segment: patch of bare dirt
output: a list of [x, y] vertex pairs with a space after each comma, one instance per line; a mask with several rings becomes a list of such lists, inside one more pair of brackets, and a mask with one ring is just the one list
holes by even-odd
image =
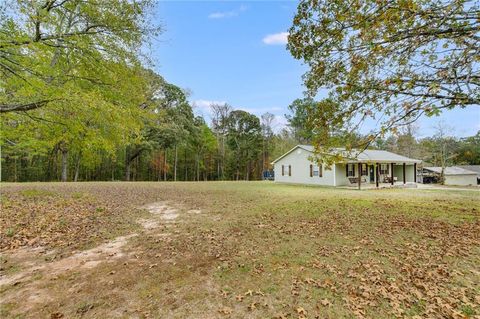
[[[38, 247], [34, 248], [24, 247], [6, 252], [2, 257], [13, 260], [25, 269], [16, 272], [10, 275], [0, 274], [0, 287], [8, 285], [16, 286], [22, 284], [24, 285], [14, 293], [4, 297], [2, 303], [12, 302], [22, 298], [28, 301], [29, 307], [33, 305], [48, 302], [50, 298], [46, 289], [40, 287], [41, 282], [45, 282], [54, 279], [59, 275], [68, 271], [88, 270], [96, 267], [103, 262], [113, 262], [124, 256], [135, 255], [135, 252], [126, 253], [123, 249], [130, 239], [140, 235], [135, 232], [129, 235], [117, 237], [110, 241], [88, 250], [78, 252], [64, 258], [48, 262], [40, 258], [46, 256], [55, 254], [54, 250], [48, 251], [43, 247]], [[173, 223], [179, 215], [179, 210], [168, 205], [164, 202], [157, 202], [141, 207], [148, 210], [152, 214], [152, 218], [139, 219], [138, 221], [146, 231], [151, 231], [156, 229], [163, 223]], [[40, 274], [41, 281], [33, 279]], [[169, 234], [161, 234], [167, 236]]]
[[146, 205], [143, 207], [155, 216], [159, 216], [162, 220], [168, 221], [172, 221], [176, 219], [179, 215], [179, 213], [178, 209], [172, 207], [167, 205], [166, 202], [157, 202], [150, 204]]
[[152, 214], [152, 218], [147, 218], [139, 219], [138, 221], [142, 226], [145, 230], [150, 231], [156, 229], [161, 225], [167, 223], [174, 223], [179, 216], [179, 210], [170, 206], [165, 202], [157, 202], [146, 205], [140, 208], [148, 210]]
[[[10, 276], [5, 275], [0, 277], [0, 286], [17, 283], [21, 281], [26, 281], [36, 274], [41, 271], [45, 272], [49, 276], [55, 276], [66, 271], [80, 269], [90, 269], [105, 261], [111, 261], [119, 258], [123, 256], [122, 247], [126, 245], [128, 239], [138, 235], [136, 234], [130, 234], [132, 235], [118, 237], [111, 241], [91, 249], [76, 253], [68, 257], [52, 262], [34, 266]], [[9, 256], [15, 259], [17, 256], [15, 252]], [[21, 254], [25, 254], [25, 252], [21, 252]]]

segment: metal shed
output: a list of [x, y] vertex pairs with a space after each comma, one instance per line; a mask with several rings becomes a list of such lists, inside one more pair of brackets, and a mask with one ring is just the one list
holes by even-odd
[[[452, 166], [454, 167], [446, 167], [444, 171], [445, 185], [460, 185], [464, 186], [471, 185], [477, 185], [477, 173], [460, 167]], [[442, 167], [423, 167], [424, 182], [425, 180], [425, 176], [431, 176], [433, 180], [438, 179], [442, 172]]]

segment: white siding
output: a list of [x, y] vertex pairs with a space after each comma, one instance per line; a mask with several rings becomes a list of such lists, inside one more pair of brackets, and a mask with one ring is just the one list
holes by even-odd
[[[315, 176], [310, 177], [310, 165], [317, 166], [308, 159], [313, 154], [301, 147], [296, 147], [295, 149], [274, 163], [275, 180], [276, 182], [334, 186], [352, 186], [346, 174], [346, 163], [340, 163], [334, 164], [329, 171], [323, 167], [323, 177]], [[414, 182], [414, 164], [406, 164], [406, 182]], [[394, 165], [394, 174], [399, 182], [403, 181], [403, 163]], [[374, 183], [374, 178], [370, 182], [370, 168], [373, 164], [368, 162], [367, 171], [367, 175], [363, 176], [367, 183]], [[355, 177], [359, 176], [358, 167], [358, 163], [353, 163], [355, 166]], [[291, 176], [288, 175], [288, 166], [291, 166]], [[283, 165], [285, 174], [282, 176], [282, 166]], [[383, 181], [383, 176], [382, 174], [379, 181]], [[390, 169], [390, 163], [386, 163]], [[390, 176], [391, 172], [387, 175]]]
[[[317, 165], [307, 159], [312, 153], [300, 148], [298, 148], [279, 160], [274, 164], [275, 182], [293, 183], [304, 184], [334, 186], [334, 167], [328, 170], [323, 167], [323, 172], [322, 177], [316, 176], [310, 177], [310, 165]], [[291, 176], [288, 176], [288, 166], [291, 165]], [[285, 175], [282, 177], [282, 164], [285, 168]]]
[[[407, 183], [414, 182], [415, 177], [414, 174], [414, 165], [407, 164], [405, 168], [406, 181]], [[397, 177], [397, 182], [403, 182], [403, 165], [401, 164], [398, 164], [394, 165], [394, 176]]]
[[341, 186], [350, 185], [349, 181], [346, 175], [346, 164], [335, 164], [336, 180], [336, 185], [334, 186]]
[[[415, 177], [416, 171], [415, 173], [414, 166], [412, 165], [406, 165], [406, 182], [413, 182], [415, 181]], [[402, 178], [403, 180], [403, 177]]]
[[476, 185], [477, 183], [477, 176], [473, 174], [471, 175], [446, 175], [445, 178], [445, 185], [464, 185], [462, 186], [471, 185]]

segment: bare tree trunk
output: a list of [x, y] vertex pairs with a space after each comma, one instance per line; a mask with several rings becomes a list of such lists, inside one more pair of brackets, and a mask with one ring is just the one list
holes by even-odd
[[134, 160], [135, 164], [132, 176], [133, 181], [136, 181], [137, 180], [138, 166], [139, 159], [137, 156]]
[[177, 169], [178, 153], [177, 144], [175, 144], [175, 148], [174, 161], [174, 181], [178, 180], [177, 179]]
[[236, 181], [240, 180], [239, 179], [240, 169], [238, 160], [237, 158], [236, 169]]
[[81, 158], [81, 153], [79, 153], [77, 157], [75, 167], [74, 182], [77, 182], [78, 181], [79, 173], [80, 164]]
[[131, 162], [127, 161], [126, 165], [125, 174], [125, 179], [126, 181], [130, 181], [131, 169]]
[[196, 158], [196, 181], [199, 181], [200, 177], [199, 164], [199, 156], [197, 153]]
[[17, 158], [15, 155], [14, 160], [14, 182], [17, 182], [18, 181], [17, 168]]
[[127, 148], [126, 146], [125, 151], [125, 181], [130, 181], [130, 174], [131, 170], [130, 163], [131, 162], [129, 158], [128, 146]]
[[163, 171], [164, 177], [164, 181], [167, 181], [167, 149], [165, 149], [164, 152], [164, 173]]
[[187, 157], [187, 150], [185, 147], [184, 158], [184, 163], [185, 169], [184, 180], [187, 181], [188, 179], [188, 174]]
[[221, 179], [220, 174], [220, 162], [221, 158], [222, 157], [218, 156], [217, 161], [217, 179], [219, 180]]
[[62, 164], [61, 177], [61, 181], [63, 182], [67, 182], [68, 176], [68, 151], [65, 145], [62, 148], [61, 153], [62, 151]]
[[53, 175], [55, 180], [58, 180], [60, 176], [59, 174], [58, 165], [58, 150], [59, 152], [58, 144], [57, 144], [54, 149], [54, 151], [52, 155], [53, 157]]
[[265, 137], [263, 143], [262, 147], [263, 145], [262, 156], [262, 175], [263, 177], [263, 173], [265, 169], [266, 159], [266, 142]]
[[225, 138], [223, 134], [222, 133], [221, 144], [221, 163], [220, 168], [221, 180], [224, 180], [225, 178], [224, 174], [225, 168], [225, 142], [224, 138]]
[[126, 150], [125, 155], [125, 179], [126, 181], [130, 181], [131, 177], [135, 180], [136, 174], [136, 170], [134, 170], [132, 175], [132, 167], [131, 167], [134, 162], [137, 163], [137, 167], [138, 165], [138, 158], [141, 154], [143, 151], [143, 149], [138, 149], [131, 153]]

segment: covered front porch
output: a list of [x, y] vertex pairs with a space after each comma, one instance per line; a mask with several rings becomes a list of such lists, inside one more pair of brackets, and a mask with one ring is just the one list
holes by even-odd
[[416, 187], [416, 169], [417, 163], [405, 162], [371, 162], [357, 161], [338, 165], [337, 169], [343, 170], [345, 175], [344, 183], [339, 183], [338, 186], [345, 186], [349, 188], [356, 188], [360, 189], [377, 188], [404, 187]]

